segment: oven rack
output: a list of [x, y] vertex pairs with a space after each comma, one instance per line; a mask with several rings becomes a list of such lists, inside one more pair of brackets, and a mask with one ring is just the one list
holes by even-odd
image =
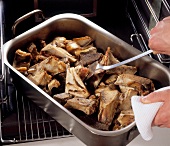
[[37, 141], [51, 139], [52, 139], [69, 137], [74, 136], [64, 128], [57, 122], [53, 119], [40, 108], [36, 105], [30, 100], [26, 97], [25, 97], [18, 92], [12, 84], [8, 84], [8, 89], [10, 89], [10, 95], [7, 95], [7, 97], [1, 104], [1, 111], [0, 109], [1, 115], [3, 115], [0, 120], [1, 122], [1, 131], [0, 129], [1, 142], [4, 144], [18, 143], [27, 142]]
[[[136, 26], [138, 26], [138, 32], [136, 28], [134, 30], [135, 34], [132, 34], [132, 36], [140, 37], [142, 41], [145, 49], [142, 49], [142, 51], [150, 50], [148, 49], [150, 48], [146, 45], [150, 36], [150, 29], [152, 29], [156, 24], [158, 22], [164, 18], [164, 17], [169, 16], [170, 12], [170, 8], [169, 1], [165, 0], [159, 0], [151, 2], [148, 0], [142, 1], [130, 0], [131, 6], [128, 10], [127, 15], [128, 16], [131, 22], [132, 19], [136, 21]], [[162, 63], [165, 64], [169, 64], [170, 62], [170, 55], [158, 54], [154, 56], [154, 57]], [[132, 13], [131, 8], [134, 9], [133, 14]], [[134, 27], [133, 22], [132, 24], [133, 29]], [[134, 18], [130, 18], [131, 16]], [[155, 6], [156, 4], [157, 6], [157, 7]], [[130, 10], [131, 14], [129, 12]], [[135, 12], [135, 17], [134, 15]], [[158, 6], [159, 4], [159, 8]], [[144, 10], [146, 11], [143, 11]], [[137, 19], [139, 20], [136, 20]]]

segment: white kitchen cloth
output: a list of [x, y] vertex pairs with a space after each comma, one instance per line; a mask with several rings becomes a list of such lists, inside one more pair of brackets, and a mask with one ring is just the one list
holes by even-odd
[[[152, 127], [151, 125], [154, 118], [156, 114], [160, 107], [161, 106], [163, 105], [163, 102], [159, 102], [148, 104], [144, 104], [140, 102], [140, 100], [141, 96], [132, 96], [131, 101], [132, 107], [135, 117], [136, 126], [137, 126], [139, 132], [144, 140], [148, 140], [147, 141], [152, 139], [153, 135]], [[170, 86], [167, 86], [155, 91], [155, 92], [170, 89]]]

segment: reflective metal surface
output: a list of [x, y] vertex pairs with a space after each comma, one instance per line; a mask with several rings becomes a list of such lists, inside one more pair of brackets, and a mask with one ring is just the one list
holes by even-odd
[[[14, 55], [15, 49], [19, 48], [27, 43], [31, 42], [37, 39], [46, 39], [51, 35], [55, 36], [57, 35], [59, 36], [72, 37], [88, 35], [92, 37], [95, 41], [96, 47], [105, 50], [109, 45], [114, 51], [114, 55], [123, 60], [133, 56], [141, 53], [140, 51], [123, 41], [94, 23], [87, 19], [79, 15], [73, 14], [60, 14], [62, 15], [57, 15], [47, 20], [39, 25], [16, 37], [8, 42], [3, 46], [4, 54], [4, 59], [5, 63], [10, 69], [14, 80], [14, 84], [16, 85], [17, 89], [21, 89], [23, 95], [25, 95], [34, 102], [40, 107], [47, 113], [56, 120], [71, 133], [72, 133], [86, 144], [96, 146], [94, 145], [100, 146], [107, 145], [107, 146], [115, 144], [120, 145], [124, 145], [127, 141], [128, 132], [135, 127], [135, 122], [124, 128], [120, 130], [116, 131], [104, 131], [98, 130], [90, 126], [84, 122], [75, 115], [69, 111], [56, 101], [41, 89], [34, 84], [27, 78], [22, 74], [12, 67], [12, 63]], [[152, 79], [155, 83], [155, 87], [158, 88], [165, 86], [170, 85], [170, 74], [169, 70], [165, 66], [153, 59], [147, 56], [139, 59], [129, 64], [134, 65], [138, 68], [139, 75]]]

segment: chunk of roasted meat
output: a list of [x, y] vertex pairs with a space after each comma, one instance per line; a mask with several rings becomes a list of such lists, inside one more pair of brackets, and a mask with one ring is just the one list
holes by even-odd
[[38, 53], [37, 48], [35, 44], [33, 43], [32, 43], [28, 46], [27, 50], [31, 53], [32, 57], [32, 60], [34, 64], [38, 62], [37, 56], [39, 55], [39, 51]]
[[67, 100], [71, 99], [72, 98], [74, 97], [70, 94], [68, 93], [63, 92], [65, 93], [55, 94], [53, 97], [53, 98], [63, 105], [67, 102]]
[[[112, 90], [117, 90], [117, 89], [113, 84], [105, 85], [103, 82], [101, 83], [100, 84], [95, 90], [95, 95], [98, 97], [100, 97], [102, 91], [107, 90], [105, 91]], [[112, 87], [112, 85], [113, 85], [113, 86]]]
[[19, 71], [23, 73], [27, 71], [30, 66], [30, 64], [32, 57], [31, 53], [28, 53], [19, 49], [17, 50], [16, 50], [13, 63], [13, 67], [17, 69]]
[[53, 56], [49, 56], [49, 57], [42, 61], [43, 62], [38, 63], [33, 66], [30, 67], [28, 71], [28, 73], [33, 74], [37, 73], [37, 75], [40, 70], [44, 70], [51, 74], [51, 75], [55, 75], [66, 71], [66, 64], [62, 61], [61, 61], [57, 58]]
[[107, 84], [114, 83], [117, 79], [118, 75], [116, 74], [112, 74], [112, 75], [106, 78], [105, 83]]
[[89, 68], [81, 66], [82, 65], [79, 65], [75, 67], [76, 72], [82, 81], [87, 77], [90, 71]]
[[115, 83], [115, 85], [118, 85], [130, 87], [139, 92], [139, 95], [145, 95], [155, 90], [153, 82], [150, 79], [135, 75], [131, 74], [123, 74], [119, 75]]
[[45, 86], [51, 81], [52, 77], [52, 76], [48, 74], [45, 70], [40, 70], [33, 75], [30, 74], [27, 76], [28, 78], [29, 79], [38, 86]]
[[61, 37], [57, 36], [59, 37], [55, 37], [51, 43], [51, 45], [58, 47], [65, 48], [66, 44], [66, 40], [67, 41], [65, 37]]
[[74, 98], [67, 100], [67, 102], [64, 106], [67, 108], [71, 108], [79, 110], [87, 114], [88, 115], [89, 115], [93, 114], [96, 110], [98, 106], [98, 104], [97, 100], [93, 99], [87, 99], [79, 97], [74, 97]]
[[79, 57], [81, 53], [82, 54], [85, 53], [83, 54], [88, 53], [97, 53], [97, 48], [92, 45], [94, 44], [88, 46], [82, 47], [80, 48], [82, 49], [75, 50], [74, 55], [75, 53], [75, 56]]
[[50, 81], [48, 85], [48, 88], [51, 93], [51, 90], [54, 88], [58, 88], [60, 86], [60, 82], [58, 80], [54, 79]]
[[74, 41], [79, 45], [82, 47], [89, 45], [93, 40], [92, 38], [88, 36], [83, 36], [85, 37], [73, 38], [73, 42]]
[[133, 89], [130, 89], [128, 90], [124, 93], [122, 95], [123, 98], [120, 102], [119, 108], [121, 111], [130, 110], [132, 108], [131, 105], [131, 97], [135, 95], [138, 95], [138, 91], [137, 91]]
[[102, 58], [102, 53], [81, 53], [80, 55], [80, 59], [83, 66], [86, 66], [93, 63], [94, 62], [100, 60], [101, 56]]
[[117, 130], [122, 129], [122, 128], [127, 126], [133, 122], [134, 120], [134, 114], [131, 108], [130, 110], [122, 111], [121, 112], [118, 117], [116, 121], [115, 122], [115, 126], [114, 124], [113, 130]]
[[75, 68], [73, 67], [67, 69], [66, 79], [66, 83], [65, 92], [75, 96], [85, 98], [89, 97], [90, 94], [87, 89], [85, 85], [80, 77], [77, 73]]
[[67, 41], [66, 47], [65, 47], [68, 52], [76, 56], [78, 56], [82, 53], [89, 52], [89, 51], [93, 51], [97, 52], [97, 48], [94, 47], [92, 43], [91, 45], [92, 41], [92, 38], [88, 36], [84, 36], [86, 37], [73, 38], [72, 40]]
[[74, 41], [71, 40], [67, 42], [69, 43], [66, 44], [66, 50], [70, 53], [75, 55], [75, 53], [77, 50], [81, 50], [81, 46], [79, 45]]
[[106, 90], [106, 89], [102, 91], [100, 97], [100, 103], [99, 107], [98, 120], [99, 122], [104, 123], [110, 125], [111, 125], [112, 122], [114, 117], [119, 103], [119, 99], [120, 93], [118, 90]]
[[[125, 73], [131, 74], [135, 74], [137, 72], [137, 68], [134, 66], [122, 65], [120, 66], [106, 71], [107, 74], [119, 74], [117, 75]], [[111, 51], [110, 47], [108, 47], [105, 54], [105, 61], [106, 63], [104, 64], [110, 65], [115, 64], [119, 62], [120, 62], [117, 58], [116, 59], [114, 55], [113, 57], [113, 53]]]
[[76, 59], [75, 58], [75, 57], [69, 53], [64, 49], [60, 47], [55, 46], [51, 44], [46, 45], [44, 48], [43, 47], [40, 53], [44, 55], [45, 56], [51, 56], [51, 55], [61, 58], [70, 58], [68, 59], [72, 62], [76, 62], [78, 60]]
[[[65, 63], [61, 61], [57, 58], [53, 56], [51, 56], [41, 62], [36, 64], [33, 66], [29, 68], [28, 73], [29, 73], [28, 78], [32, 81], [37, 85], [40, 86], [45, 86], [51, 81], [52, 77], [53, 76], [60, 73], [64, 72], [66, 69], [66, 65]], [[50, 88], [50, 85], [49, 86]]]
[[108, 59], [107, 52], [103, 55], [102, 56], [101, 60], [96, 61], [89, 65], [89, 66], [91, 73], [90, 73], [88, 78], [90, 78], [89, 85], [90, 83], [90, 86], [94, 87], [92, 88], [97, 88], [97, 87], [103, 78], [105, 74], [105, 71], [101, 69], [97, 70], [96, 71], [96, 66], [98, 63], [98, 62], [102, 65], [108, 65], [107, 63]]

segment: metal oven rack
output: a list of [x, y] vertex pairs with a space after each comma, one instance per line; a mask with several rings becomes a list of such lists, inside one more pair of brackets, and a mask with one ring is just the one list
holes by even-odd
[[38, 107], [31, 101], [25, 97], [24, 97], [18, 93], [20, 92], [15, 91], [13, 94], [11, 90], [12, 98], [10, 97], [1, 104], [1, 115], [3, 115], [3, 117], [1, 117], [1, 140], [3, 144], [17, 143], [26, 142], [30, 142], [40, 140], [44, 140], [58, 138], [60, 138], [74, 136], [65, 129], [58, 123]]
[[[165, 17], [170, 15], [170, 1], [168, 0], [146, 0], [142, 1], [133, 0], [129, 0], [129, 7], [127, 10], [127, 15], [129, 19], [131, 22], [134, 32], [131, 36], [132, 43], [133, 41], [134, 35], [138, 41], [138, 42], [140, 45], [140, 49], [143, 51], [149, 50], [148, 46], [147, 45], [150, 35], [149, 31], [156, 25], [156, 23], [163, 19]], [[168, 66], [169, 66], [170, 60], [170, 55], [158, 54], [154, 56], [149, 55], [164, 64]], [[135, 24], [134, 22], [133, 20], [135, 20]]]

